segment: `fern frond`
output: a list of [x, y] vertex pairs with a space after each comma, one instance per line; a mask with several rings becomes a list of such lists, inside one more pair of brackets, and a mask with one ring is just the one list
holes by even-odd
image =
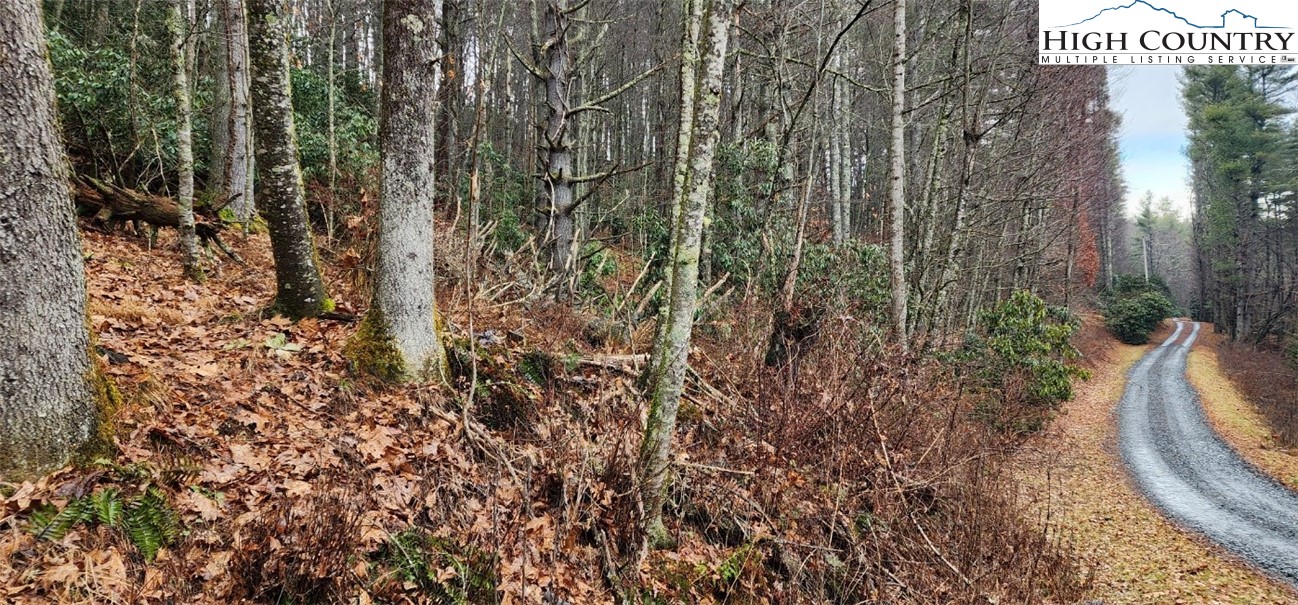
[[91, 498], [95, 519], [101, 524], [111, 527], [118, 527], [122, 521], [124, 503], [118, 490], [114, 488], [108, 488], [95, 493]]
[[123, 528], [131, 541], [141, 553], [147, 562], [152, 562], [161, 548], [175, 542], [180, 537], [180, 527], [177, 513], [171, 508], [161, 490], [151, 486], [142, 496], [127, 506], [123, 520]]
[[52, 506], [32, 514], [31, 532], [39, 539], [55, 541], [60, 540], [77, 524], [90, 519], [94, 515], [88, 499], [84, 498], [78, 498], [68, 502], [64, 509], [56, 511]]

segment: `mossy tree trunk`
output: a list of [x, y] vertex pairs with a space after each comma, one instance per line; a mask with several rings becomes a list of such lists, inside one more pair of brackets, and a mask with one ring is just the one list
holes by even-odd
[[[679, 233], [677, 227], [689, 182], [690, 149], [694, 130], [696, 79], [699, 60], [699, 38], [702, 21], [704, 0], [682, 0], [683, 22], [681, 48], [679, 111], [676, 152], [673, 168], [669, 223], [671, 230], [670, 250], [674, 250]], [[664, 300], [660, 309], [653, 350], [667, 350], [668, 318], [670, 312], [670, 300]], [[656, 382], [662, 373], [665, 356], [658, 355], [654, 357], [650, 372], [651, 380]], [[665, 291], [670, 294], [672, 287], [672, 271], [667, 271], [664, 279]]]
[[89, 352], [84, 269], [68, 182], [69, 171], [56, 122], [53, 88], [38, 0], [4, 0], [0, 5], [0, 88], [0, 339], [6, 350], [0, 357], [0, 479], [17, 480], [63, 466], [74, 452], [95, 435], [102, 418], [95, 385], [102, 383]]
[[727, 45], [734, 6], [733, 0], [713, 0], [708, 18], [700, 89], [696, 97], [695, 133], [691, 147], [689, 186], [675, 230], [670, 297], [666, 336], [652, 354], [661, 360], [650, 364], [659, 371], [653, 380], [649, 415], [640, 454], [644, 527], [651, 540], [660, 544], [668, 540], [662, 521], [662, 510], [672, 455], [672, 438], [684, 385], [694, 318], [697, 308], [699, 264], [706, 210], [714, 185], [714, 160], [720, 125], [719, 114]]
[[283, 0], [249, 0], [249, 53], [252, 67], [251, 94], [253, 106], [256, 175], [256, 204], [266, 221], [270, 234], [277, 281], [277, 292], [273, 310], [295, 319], [317, 316], [332, 309], [332, 301], [328, 298], [317, 263], [317, 257], [305, 207], [303, 179], [299, 162], [290, 92], [289, 51], [287, 39], [289, 13]]
[[382, 17], [384, 53], [380, 130], [382, 169], [378, 254], [372, 309], [349, 346], [349, 354], [359, 369], [391, 381], [445, 378], [446, 358], [436, 319], [433, 230], [436, 183], [433, 171], [434, 157], [435, 58], [437, 54], [435, 19], [435, 0], [385, 0]]
[[191, 97], [189, 87], [189, 52], [192, 46], [188, 41], [191, 27], [192, 0], [173, 0], [168, 4], [167, 25], [170, 36], [170, 52], [172, 72], [172, 93], [176, 106], [178, 173], [178, 186], [177, 205], [179, 212], [179, 230], [183, 259], [184, 271], [187, 277], [201, 283], [205, 278], [198, 247], [193, 206], [194, 198], [194, 170]]

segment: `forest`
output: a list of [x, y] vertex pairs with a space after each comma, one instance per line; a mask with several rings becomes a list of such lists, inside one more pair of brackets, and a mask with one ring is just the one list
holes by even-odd
[[[1179, 315], [1209, 324], [1269, 373], [1298, 360], [1298, 225], [1294, 204], [1298, 70], [1284, 67], [1188, 67], [1182, 76], [1194, 207], [1189, 214], [1124, 185], [1109, 71], [1103, 67], [1037, 65], [1037, 2], [1018, 0], [3, 0], [0, 11], [0, 359], [0, 586], [15, 603], [1072, 603], [1096, 596], [1095, 564], [1019, 476], [1022, 457], [1120, 346], [1145, 345]], [[1291, 400], [1263, 407], [1275, 431], [1298, 438]]]

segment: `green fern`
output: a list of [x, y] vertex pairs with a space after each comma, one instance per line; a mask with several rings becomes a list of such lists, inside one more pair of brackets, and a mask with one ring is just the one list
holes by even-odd
[[118, 490], [114, 488], [107, 488], [92, 495], [90, 499], [92, 506], [95, 520], [101, 524], [116, 528], [121, 524], [124, 510], [124, 503]]
[[74, 526], [93, 518], [94, 514], [88, 498], [78, 498], [71, 501], [61, 510], [49, 505], [32, 513], [30, 530], [39, 539], [55, 541], [61, 540]]
[[389, 563], [404, 581], [422, 585], [426, 585], [432, 575], [424, 546], [424, 536], [418, 530], [405, 530], [391, 537], [387, 546], [387, 555]]
[[152, 562], [161, 548], [175, 542], [180, 534], [180, 529], [178, 515], [168, 504], [161, 490], [156, 487], [150, 487], [143, 496], [129, 504], [125, 509], [123, 520], [123, 527], [132, 544], [138, 549], [147, 562]]
[[156, 486], [150, 486], [138, 497], [125, 500], [117, 488], [105, 488], [87, 497], [76, 498], [70, 501], [61, 510], [52, 505], [40, 506], [30, 516], [29, 531], [39, 539], [59, 541], [77, 525], [97, 523], [121, 530], [149, 563], [153, 562], [161, 548], [175, 543], [182, 536], [179, 516], [169, 504], [163, 491]]

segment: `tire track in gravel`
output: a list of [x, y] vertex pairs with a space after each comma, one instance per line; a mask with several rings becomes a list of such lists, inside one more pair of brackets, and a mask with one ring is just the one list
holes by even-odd
[[[1253, 468], [1213, 432], [1199, 402], [1198, 396], [1185, 377], [1187, 355], [1200, 330], [1199, 323], [1178, 322], [1172, 335], [1142, 358], [1129, 372], [1127, 384], [1118, 408], [1119, 448], [1123, 462], [1139, 489], [1159, 510], [1182, 526], [1199, 533], [1265, 571], [1298, 587], [1298, 495]], [[1176, 343], [1183, 332], [1189, 332], [1182, 342]]]

